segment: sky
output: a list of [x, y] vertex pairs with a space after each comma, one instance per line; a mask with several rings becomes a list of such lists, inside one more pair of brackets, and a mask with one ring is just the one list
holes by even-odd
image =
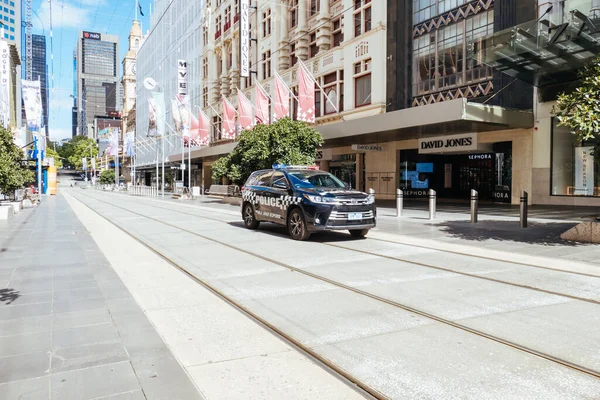
[[[132, 22], [135, 18], [136, 0], [130, 0], [32, 0], [32, 5], [34, 13], [32, 17], [33, 33], [45, 35], [47, 40], [47, 52], [49, 96], [49, 132], [51, 140], [60, 140], [64, 138], [70, 138], [72, 134], [72, 113], [73, 99], [69, 97], [73, 92], [74, 79], [73, 62], [73, 52], [77, 44], [77, 35], [80, 30], [116, 35], [120, 37], [119, 49], [120, 53], [119, 62], [119, 80], [122, 76], [122, 67], [121, 62], [128, 49], [128, 37]], [[138, 15], [144, 34], [150, 29], [149, 22], [150, 6], [151, 0], [140, 0], [141, 5], [144, 16]], [[52, 20], [52, 46], [50, 38], [50, 24]], [[54, 84], [50, 77], [54, 74]], [[50, 1], [52, 10], [52, 19], [50, 9]], [[50, 57], [53, 51], [54, 58]]]

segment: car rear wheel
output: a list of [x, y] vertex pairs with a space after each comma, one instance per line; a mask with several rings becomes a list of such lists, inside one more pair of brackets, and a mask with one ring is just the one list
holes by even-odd
[[247, 229], [257, 229], [261, 223], [256, 219], [255, 215], [254, 210], [251, 204], [247, 203], [244, 207], [243, 216], [244, 223]]
[[296, 208], [290, 214], [288, 218], [288, 230], [290, 235], [294, 240], [298, 240], [300, 241], [308, 239], [310, 235], [310, 231], [309, 233], [306, 226], [305, 220], [300, 210]]
[[367, 229], [359, 229], [357, 230], [349, 230], [350, 234], [354, 237], [359, 238], [364, 238], [367, 234], [369, 230]]

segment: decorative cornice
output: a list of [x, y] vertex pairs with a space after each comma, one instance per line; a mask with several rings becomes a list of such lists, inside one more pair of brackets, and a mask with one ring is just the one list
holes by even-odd
[[467, 18], [473, 15], [488, 11], [494, 7], [494, 0], [475, 0], [445, 13], [413, 26], [413, 38], [417, 38], [423, 35], [439, 29], [446, 26], [451, 25]]
[[488, 95], [493, 92], [494, 88], [493, 82], [491, 80], [460, 87], [425, 95], [413, 97], [412, 107], [415, 107], [452, 100], [460, 98], [475, 98]]

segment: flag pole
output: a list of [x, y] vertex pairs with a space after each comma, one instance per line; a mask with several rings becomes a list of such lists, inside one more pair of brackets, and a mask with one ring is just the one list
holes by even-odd
[[304, 68], [305, 72], [310, 76], [313, 81], [321, 91], [327, 100], [334, 108], [334, 109], [338, 115], [343, 121], [344, 119], [343, 115], [339, 112], [339, 111], [338, 107], [334, 104], [320, 84], [317, 81], [314, 77], [308, 70], [306, 66], [301, 59], [298, 59], [301, 68]]

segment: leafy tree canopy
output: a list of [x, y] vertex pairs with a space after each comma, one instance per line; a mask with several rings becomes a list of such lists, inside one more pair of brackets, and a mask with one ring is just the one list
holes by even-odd
[[[90, 158], [90, 146], [92, 150], [92, 157], [97, 157], [99, 152], [98, 146], [94, 140], [84, 136], [79, 135], [74, 137], [68, 142], [64, 143], [58, 150], [59, 156], [61, 156], [65, 165], [77, 169], [82, 169], [82, 158]], [[88, 165], [89, 167], [89, 160]]]
[[217, 181], [224, 177], [228, 178], [236, 184], [242, 184], [253, 171], [271, 168], [273, 164], [278, 163], [300, 165], [309, 165], [314, 163], [317, 153], [317, 149], [323, 142], [322, 136], [314, 129], [304, 122], [294, 121], [288, 118], [284, 118], [270, 125], [258, 125], [249, 131], [244, 131], [240, 134], [238, 145], [230, 154], [221, 158], [212, 165], [212, 180]]
[[53, 143], [49, 143], [46, 148], [46, 158], [54, 158], [54, 164], [58, 169], [62, 169], [63, 165], [59, 152], [54, 150], [54, 145]]
[[553, 108], [553, 112], [559, 121], [559, 124], [570, 127], [574, 132], [578, 142], [595, 138], [600, 132], [600, 58], [597, 58], [591, 63], [579, 71], [580, 85], [576, 90], [571, 93], [562, 93], [558, 98], [556, 106]]
[[0, 192], [9, 195], [13, 195], [14, 191], [23, 187], [28, 184], [32, 183], [35, 179], [34, 175], [22, 161], [24, 157], [24, 153], [18, 146], [14, 144], [12, 133], [4, 128], [0, 126]]

